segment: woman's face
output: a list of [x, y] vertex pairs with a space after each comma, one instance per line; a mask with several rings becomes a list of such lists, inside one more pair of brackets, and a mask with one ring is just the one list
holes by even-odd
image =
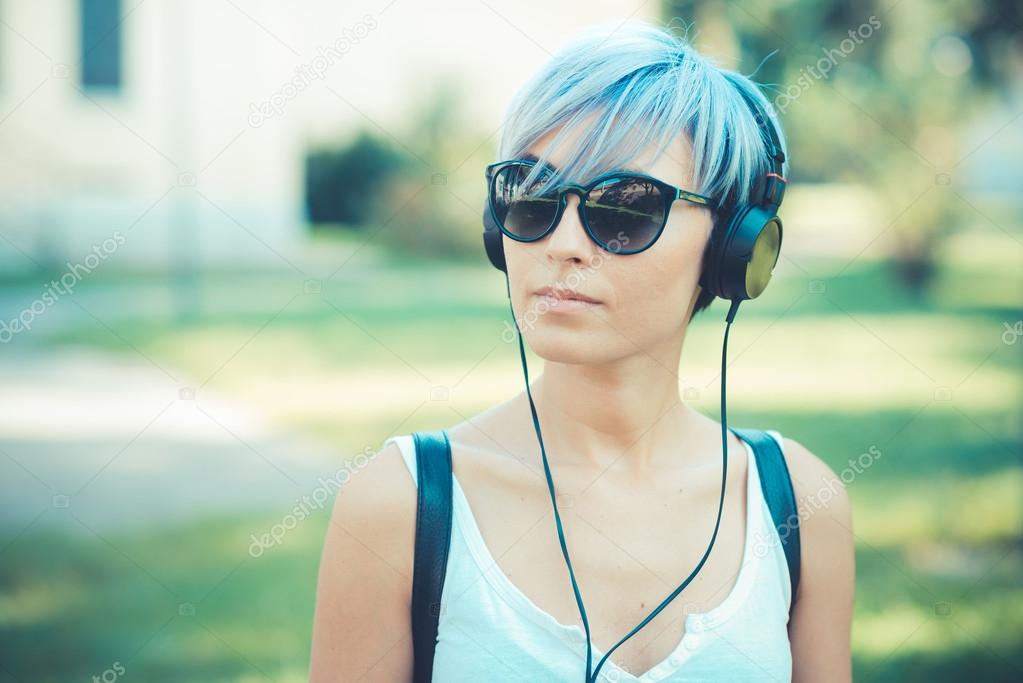
[[[568, 193], [566, 210], [554, 231], [540, 241], [525, 243], [503, 238], [514, 312], [521, 332], [532, 349], [546, 360], [574, 364], [606, 363], [632, 355], [649, 352], [681, 339], [696, 297], [703, 250], [712, 230], [710, 210], [681, 200], [674, 202], [664, 229], [654, 245], [638, 254], [617, 255], [603, 250], [588, 237], [578, 215], [579, 197]], [[692, 152], [685, 135], [679, 135], [660, 158], [652, 162], [653, 147], [646, 151], [629, 166], [686, 190], [695, 191], [691, 179]], [[572, 304], [560, 307], [536, 291], [546, 287], [577, 292], [600, 302], [592, 305]], [[527, 151], [539, 156], [557, 131], [550, 132]], [[548, 162], [559, 169], [564, 160], [556, 151]], [[570, 149], [573, 139], [568, 139], [561, 149]]]

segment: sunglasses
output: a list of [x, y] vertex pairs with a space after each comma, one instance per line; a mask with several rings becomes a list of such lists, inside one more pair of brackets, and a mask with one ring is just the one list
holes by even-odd
[[618, 254], [636, 254], [652, 246], [663, 232], [673, 202], [683, 200], [697, 205], [713, 208], [715, 204], [711, 198], [684, 190], [651, 176], [631, 171], [615, 171], [598, 176], [586, 186], [569, 184], [553, 187], [547, 181], [554, 173], [545, 167], [528, 187], [524, 185], [537, 162], [528, 158], [498, 162], [487, 166], [485, 175], [488, 183], [488, 202], [492, 216], [503, 234], [516, 241], [531, 242], [544, 238], [558, 225], [567, 205], [566, 194], [572, 192], [580, 198], [578, 209], [580, 220], [590, 238], [604, 250]]

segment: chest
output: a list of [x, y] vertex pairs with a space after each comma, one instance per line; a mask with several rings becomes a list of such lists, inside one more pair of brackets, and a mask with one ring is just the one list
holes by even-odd
[[[720, 470], [667, 476], [650, 486], [638, 486], [608, 477], [585, 485], [569, 480], [557, 500], [566, 542], [586, 609], [594, 647], [605, 652], [645, 618], [692, 572], [706, 552], [716, 521], [721, 487]], [[472, 515], [469, 522], [501, 572], [528, 608], [550, 615], [558, 624], [582, 626], [558, 538], [546, 485], [532, 477], [477, 476], [469, 472], [458, 476]], [[717, 538], [702, 570], [681, 594], [656, 617], [612, 654], [613, 662], [638, 675], [666, 659], [675, 650], [686, 631], [687, 615], [707, 613], [722, 603], [735, 586], [743, 561], [747, 527], [747, 485], [744, 462], [730, 463], [725, 502]]]

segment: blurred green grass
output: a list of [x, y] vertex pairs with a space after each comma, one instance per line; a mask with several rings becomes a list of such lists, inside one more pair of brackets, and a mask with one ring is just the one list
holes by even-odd
[[[838, 471], [873, 444], [883, 456], [849, 484], [857, 543], [857, 597], [853, 637], [855, 679], [877, 681], [1020, 680], [1023, 669], [1023, 569], [1020, 393], [1021, 341], [1010, 345], [1001, 340], [1005, 325], [1023, 316], [1013, 295], [1020, 277], [992, 240], [980, 240], [992, 259], [955, 249], [946, 254], [933, 294], [918, 300], [896, 288], [880, 262], [862, 261], [843, 271], [841, 262], [818, 260], [782, 275], [762, 299], [742, 310], [730, 338], [729, 414], [732, 425], [768, 426], [799, 439]], [[365, 265], [356, 260], [306, 293], [307, 283], [295, 274], [215, 273], [196, 281], [185, 316], [171, 305], [112, 323], [58, 331], [45, 342], [54, 349], [73, 343], [145, 355], [258, 405], [279, 423], [327, 438], [345, 455], [379, 445], [388, 435], [451, 423], [521, 389], [516, 348], [500, 339], [509, 315], [502, 282], [490, 269], [453, 263]], [[281, 514], [205, 519], [140, 533], [118, 533], [91, 540], [44, 530], [6, 539], [0, 570], [0, 641], [4, 642], [0, 681], [62, 681], [91, 677], [118, 660], [139, 681], [298, 681], [306, 678], [317, 565], [328, 513], [323, 509], [289, 533], [286, 542], [253, 559], [247, 552], [250, 536], [279, 520]], [[719, 305], [693, 323], [681, 377], [701, 390], [695, 404], [715, 416], [722, 311]], [[155, 275], [88, 281], [81, 292], [102, 301], [104, 287], [115, 295], [174, 303], [174, 278]], [[429, 401], [432, 385], [452, 387], [450, 401]], [[825, 292], [810, 292], [818, 272]], [[543, 366], [530, 354], [533, 377]]]

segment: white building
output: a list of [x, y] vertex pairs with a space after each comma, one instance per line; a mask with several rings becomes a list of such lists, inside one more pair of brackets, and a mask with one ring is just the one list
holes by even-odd
[[79, 260], [118, 231], [126, 238], [116, 251], [118, 267], [165, 267], [287, 263], [305, 239], [302, 162], [308, 144], [367, 126], [400, 141], [411, 101], [431, 92], [437, 76], [454, 76], [464, 87], [472, 117], [492, 134], [512, 91], [578, 27], [596, 21], [654, 17], [657, 2], [638, 10], [607, 1], [507, 6], [470, 0], [420, 4], [409, 1], [340, 3], [317, 0], [289, 3], [263, 0], [0, 0], [0, 265], [6, 272]]
[[292, 140], [299, 131], [282, 126], [268, 135], [246, 124], [248, 100], [263, 92], [278, 55], [268, 49], [266, 37], [230, 24], [249, 21], [227, 3], [118, 0], [48, 0], [41, 2], [6, 2], [0, 5], [0, 149], [0, 253], [4, 267], [22, 268], [36, 262], [77, 261], [118, 230], [127, 237], [117, 256], [118, 262], [145, 265], [199, 264], [278, 258], [273, 251], [288, 252], [302, 236], [300, 157]]

